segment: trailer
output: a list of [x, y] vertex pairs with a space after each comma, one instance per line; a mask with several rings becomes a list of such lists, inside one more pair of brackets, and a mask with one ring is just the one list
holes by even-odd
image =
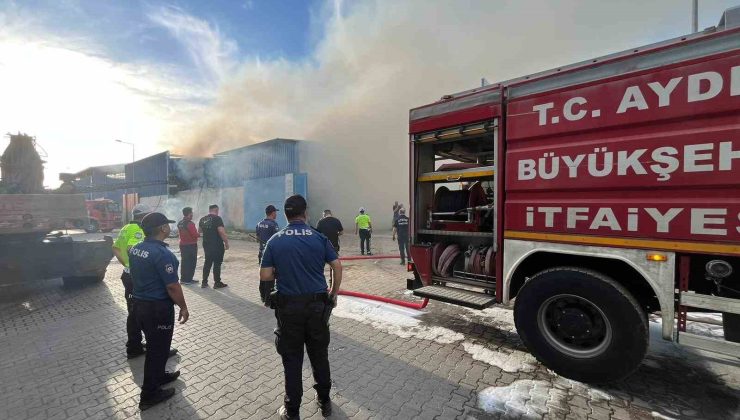
[[[415, 275], [407, 284], [417, 296], [478, 309], [513, 302], [516, 328], [526, 347], [545, 365], [563, 376], [586, 382], [608, 382], [626, 377], [640, 365], [649, 344], [648, 314], [660, 314], [663, 339], [704, 350], [740, 357], [740, 66], [740, 7], [726, 11], [719, 25], [702, 32], [450, 95], [410, 111], [411, 272]], [[687, 312], [722, 312], [725, 339], [710, 338], [687, 332]]]

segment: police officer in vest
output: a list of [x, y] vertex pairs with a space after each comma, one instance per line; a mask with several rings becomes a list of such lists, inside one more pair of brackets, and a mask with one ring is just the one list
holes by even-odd
[[[300, 419], [299, 412], [303, 390], [302, 373], [304, 344], [312, 367], [318, 404], [324, 417], [329, 416], [332, 410], [329, 394], [331, 386], [330, 370], [328, 358], [328, 347], [330, 336], [328, 323], [332, 308], [336, 306], [336, 300], [342, 278], [342, 267], [335, 251], [329, 240], [307, 224], [306, 212], [307, 202], [301, 195], [294, 195], [285, 200], [284, 208], [289, 224], [268, 241], [261, 262], [260, 279], [266, 282], [275, 281], [276, 292], [271, 294], [270, 301], [277, 319], [276, 337], [276, 348], [282, 359], [284, 369], [285, 389], [284, 405], [277, 411], [281, 419]], [[327, 284], [324, 275], [324, 266], [328, 263], [331, 267], [335, 278], [327, 293]]]
[[140, 329], [134, 317], [132, 305], [132, 290], [133, 286], [130, 271], [128, 251], [135, 245], [144, 240], [144, 233], [141, 227], [140, 223], [144, 216], [151, 212], [150, 207], [144, 204], [137, 204], [132, 211], [132, 221], [122, 227], [112, 249], [115, 256], [124, 268], [121, 277], [124, 288], [124, 294], [128, 312], [126, 324], [127, 334], [128, 339], [126, 345], [127, 357], [130, 359], [144, 354], [144, 347], [142, 341], [143, 337]]
[[162, 389], [162, 385], [175, 381], [179, 377], [180, 371], [166, 373], [165, 369], [173, 334], [174, 322], [174, 302], [180, 309], [178, 319], [182, 325], [189, 319], [189, 313], [178, 277], [178, 260], [164, 241], [170, 233], [170, 223], [175, 223], [160, 213], [150, 213], [142, 219], [141, 225], [145, 235], [145, 240], [131, 248], [129, 254], [133, 284], [133, 307], [138, 324], [146, 336], [147, 347], [144, 371], [144, 378], [139, 406], [140, 410], [145, 410], [172, 397], [176, 391], [172, 388]]
[[[256, 225], [256, 234], [260, 244], [258, 256], [258, 264], [261, 262], [266, 243], [279, 229], [276, 219], [278, 211], [274, 205], [268, 205], [265, 210], [266, 218]], [[259, 289], [262, 302], [266, 303], [270, 293], [274, 287], [274, 282], [264, 282], [260, 281]]]

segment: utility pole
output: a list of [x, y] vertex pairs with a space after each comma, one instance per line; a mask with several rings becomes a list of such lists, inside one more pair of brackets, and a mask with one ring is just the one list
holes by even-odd
[[698, 0], [692, 0], [692, 33], [694, 33], [698, 32]]

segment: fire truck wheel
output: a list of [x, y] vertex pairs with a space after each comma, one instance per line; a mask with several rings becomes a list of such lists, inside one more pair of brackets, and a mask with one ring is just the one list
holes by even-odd
[[99, 228], [99, 226], [98, 222], [94, 220], [90, 220], [85, 227], [85, 231], [88, 233], [94, 233], [98, 232]]
[[649, 340], [647, 317], [639, 304], [626, 289], [609, 277], [594, 271], [572, 267], [559, 267], [540, 272], [527, 281], [516, 296], [514, 311], [514, 318], [517, 330], [527, 348], [542, 363], [560, 375], [583, 382], [594, 383], [610, 382], [626, 377], [639, 366], [646, 353]]

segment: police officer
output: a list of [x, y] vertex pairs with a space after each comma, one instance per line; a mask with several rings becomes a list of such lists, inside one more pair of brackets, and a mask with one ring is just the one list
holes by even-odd
[[365, 244], [367, 244], [367, 254], [372, 255], [370, 249], [372, 226], [372, 224], [370, 216], [366, 214], [366, 211], [364, 207], [359, 208], [359, 214], [355, 220], [356, 227], [355, 228], [355, 234], [357, 235], [359, 231], [361, 254], [365, 256]]
[[[276, 219], [278, 210], [273, 204], [267, 206], [265, 210], [266, 218], [257, 224], [256, 229], [256, 234], [260, 243], [258, 258], [258, 263], [261, 262], [266, 243], [279, 229]], [[267, 301], [269, 294], [274, 288], [274, 282], [264, 282], [260, 281], [259, 288], [261, 299], [264, 304]]]
[[147, 338], [147, 349], [144, 370], [144, 377], [139, 406], [142, 411], [174, 396], [174, 388], [162, 389], [162, 385], [172, 382], [179, 377], [180, 372], [166, 372], [165, 368], [174, 328], [174, 302], [180, 309], [178, 319], [182, 325], [188, 320], [189, 314], [181, 286], [178, 281], [178, 260], [164, 241], [170, 233], [170, 223], [175, 223], [160, 213], [150, 213], [142, 219], [141, 225], [146, 237], [144, 241], [134, 246], [129, 253], [131, 264], [131, 274], [133, 282], [133, 306], [137, 322]]
[[132, 292], [133, 286], [130, 272], [128, 251], [135, 245], [144, 240], [144, 233], [140, 225], [142, 218], [152, 211], [146, 204], [137, 204], [132, 211], [132, 221], [124, 226], [120, 231], [112, 249], [115, 256], [123, 267], [121, 278], [123, 284], [128, 315], [127, 316], [126, 326], [128, 339], [126, 345], [127, 357], [130, 359], [144, 354], [144, 347], [142, 343], [142, 335], [141, 330], [135, 320], [132, 305]]
[[[284, 208], [289, 224], [269, 240], [263, 254], [260, 273], [261, 281], [270, 282], [275, 281], [276, 292], [270, 298], [277, 320], [276, 337], [276, 348], [282, 359], [284, 369], [285, 387], [284, 405], [277, 411], [281, 419], [299, 419], [299, 410], [303, 391], [302, 378], [303, 352], [304, 344], [312, 367], [318, 404], [324, 417], [329, 416], [332, 410], [329, 394], [331, 383], [328, 350], [330, 336], [328, 323], [332, 308], [336, 306], [336, 300], [342, 278], [342, 267], [335, 251], [329, 240], [307, 224], [306, 212], [307, 202], [301, 195], [294, 195], [285, 200]], [[328, 293], [326, 280], [324, 276], [324, 267], [328, 263], [332, 268], [334, 280]]]
[[410, 261], [409, 244], [409, 219], [405, 214], [405, 210], [402, 206], [399, 210], [399, 216], [394, 220], [393, 227], [392, 239], [396, 241], [396, 235], [398, 238], [398, 242], [401, 260], [401, 265], [405, 265], [407, 256]]

